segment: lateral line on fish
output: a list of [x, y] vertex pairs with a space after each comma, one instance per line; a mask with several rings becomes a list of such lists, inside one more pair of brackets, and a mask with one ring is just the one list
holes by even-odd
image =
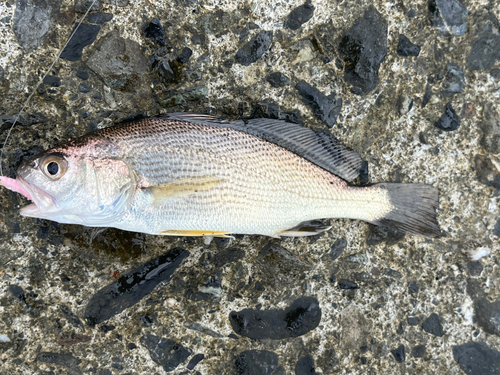
[[44, 75], [41, 77], [29, 96], [25, 101], [19, 113], [15, 116], [12, 124], [8, 131], [1, 150], [0, 155], [0, 175], [3, 175], [2, 160], [4, 155], [4, 151], [13, 129], [19, 119], [20, 116], [27, 107], [31, 99], [43, 81], [53, 68], [59, 59], [62, 53], [76, 33], [78, 29], [81, 25], [87, 16], [91, 9], [98, 0], [93, 0], [85, 13], [82, 17], [62, 48], [59, 51], [52, 63], [46, 71]]

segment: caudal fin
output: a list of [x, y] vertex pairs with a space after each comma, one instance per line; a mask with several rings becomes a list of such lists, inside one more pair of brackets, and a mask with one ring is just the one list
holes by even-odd
[[382, 183], [375, 186], [386, 190], [389, 195], [390, 201], [394, 209], [387, 214], [382, 218], [371, 222], [377, 225], [382, 225], [389, 226], [410, 234], [427, 237], [437, 237], [441, 235], [440, 229], [436, 217], [436, 210], [438, 206], [438, 189], [432, 186], [424, 184], [410, 184], [388, 183]]

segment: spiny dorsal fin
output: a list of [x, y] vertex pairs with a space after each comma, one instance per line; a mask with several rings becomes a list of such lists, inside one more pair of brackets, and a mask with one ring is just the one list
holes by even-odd
[[167, 115], [168, 118], [193, 123], [230, 128], [253, 135], [284, 148], [306, 159], [312, 163], [328, 171], [349, 182], [353, 180], [358, 176], [362, 161], [358, 153], [343, 145], [331, 134], [327, 131], [320, 131], [316, 132], [306, 127], [285, 121], [265, 118], [245, 120], [239, 120], [232, 122], [224, 121], [208, 115], [188, 113], [172, 113]]

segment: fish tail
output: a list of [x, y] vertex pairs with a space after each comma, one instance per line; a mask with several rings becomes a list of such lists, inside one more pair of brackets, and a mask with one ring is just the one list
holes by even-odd
[[388, 196], [392, 209], [381, 217], [374, 220], [367, 220], [373, 224], [388, 226], [413, 235], [428, 237], [436, 237], [441, 236], [440, 228], [436, 216], [436, 210], [438, 206], [438, 189], [430, 185], [424, 184], [381, 183], [373, 186], [373, 188], [379, 188], [385, 191]]

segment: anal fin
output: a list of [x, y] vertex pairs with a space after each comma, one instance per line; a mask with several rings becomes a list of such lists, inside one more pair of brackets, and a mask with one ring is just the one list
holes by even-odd
[[159, 233], [160, 235], [177, 236], [191, 236], [189, 237], [198, 236], [206, 236], [226, 238], [230, 238], [234, 239], [234, 237], [228, 235], [229, 233], [230, 232], [222, 231], [215, 231], [193, 230], [167, 230]]
[[297, 226], [281, 232], [275, 233], [279, 236], [284, 237], [298, 237], [311, 236], [316, 235], [331, 229], [331, 226], [325, 225], [321, 222], [317, 221], [309, 221], [301, 223]]

